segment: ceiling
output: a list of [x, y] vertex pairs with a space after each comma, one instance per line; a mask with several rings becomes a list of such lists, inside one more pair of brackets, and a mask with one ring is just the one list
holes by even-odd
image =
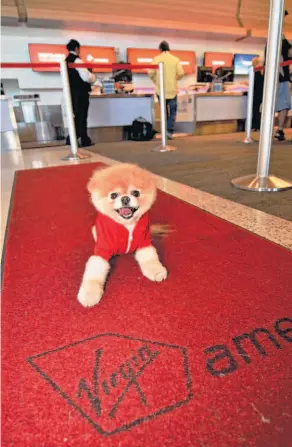
[[[135, 30], [145, 34], [151, 34], [154, 30], [164, 32], [167, 36], [170, 32], [179, 35], [189, 35], [195, 33], [230, 36], [236, 38], [245, 37], [249, 29], [253, 38], [265, 38], [267, 34], [269, 9], [269, 0], [231, 0], [223, 2], [216, 0], [209, 0], [205, 3], [201, 0], [85, 0], [49, 0], [2, 0], [2, 25], [24, 22], [29, 26], [58, 27], [85, 30], [89, 29], [99, 31], [135, 32]], [[285, 32], [288, 37], [292, 36], [292, 0], [286, 0], [286, 8], [291, 10], [291, 15], [286, 18]]]

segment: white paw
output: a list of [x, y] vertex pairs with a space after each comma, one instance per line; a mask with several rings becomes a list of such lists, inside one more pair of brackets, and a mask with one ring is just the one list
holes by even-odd
[[152, 263], [148, 262], [147, 264], [141, 265], [142, 272], [145, 277], [152, 281], [159, 282], [160, 282], [166, 279], [167, 275], [167, 271], [165, 267], [159, 262], [156, 262]]
[[78, 301], [85, 307], [91, 307], [99, 303], [99, 302], [103, 295], [104, 290], [103, 289], [99, 282], [95, 280], [85, 280], [82, 284], [79, 291], [78, 296]]

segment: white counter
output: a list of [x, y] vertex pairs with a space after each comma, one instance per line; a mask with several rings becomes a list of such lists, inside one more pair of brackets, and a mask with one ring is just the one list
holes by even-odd
[[20, 143], [15, 116], [10, 97], [2, 96], [0, 97], [1, 111], [1, 150], [20, 150], [21, 148]]
[[243, 96], [242, 94], [237, 94], [205, 95], [195, 95], [196, 103], [196, 116], [197, 122], [209, 121], [230, 120], [246, 119], [247, 105], [247, 96]]
[[240, 93], [225, 93], [203, 93], [180, 95], [178, 97], [178, 110], [176, 124], [176, 131], [194, 134], [196, 130], [196, 124], [202, 122], [238, 120], [246, 119], [247, 105], [247, 96], [244, 96]]
[[88, 115], [88, 128], [107, 127], [122, 127], [131, 125], [134, 120], [139, 117], [142, 117], [149, 122], [153, 123], [153, 95], [123, 95], [117, 94], [115, 95], [92, 95], [90, 99], [90, 103]]

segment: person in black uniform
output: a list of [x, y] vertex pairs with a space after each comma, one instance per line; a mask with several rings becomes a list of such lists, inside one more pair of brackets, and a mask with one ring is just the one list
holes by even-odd
[[[254, 92], [253, 101], [252, 124], [252, 128], [255, 132], [260, 130], [261, 120], [261, 114], [260, 109], [262, 102], [263, 97], [263, 93], [264, 79], [263, 72], [262, 70], [260, 71], [255, 71], [254, 76]], [[254, 58], [252, 62], [253, 67], [255, 68], [261, 66], [259, 58]]]
[[[90, 146], [93, 144], [90, 138], [87, 134], [87, 120], [89, 104], [89, 95], [91, 91], [91, 86], [96, 80], [96, 76], [89, 70], [85, 68], [69, 68], [68, 71], [70, 88], [71, 92], [73, 111], [75, 119], [76, 135], [77, 139], [81, 138], [81, 146], [84, 147]], [[66, 59], [67, 66], [69, 63], [82, 64], [83, 62], [79, 56], [80, 52], [80, 43], [77, 41], [72, 39], [67, 45], [67, 49], [69, 53]], [[66, 144], [70, 144], [69, 135], [66, 140]]]

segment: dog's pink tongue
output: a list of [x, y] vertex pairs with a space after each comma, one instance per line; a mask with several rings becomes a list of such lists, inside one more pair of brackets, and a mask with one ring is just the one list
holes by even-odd
[[131, 213], [131, 209], [129, 208], [121, 208], [119, 211], [120, 215], [125, 216], [129, 215]]

